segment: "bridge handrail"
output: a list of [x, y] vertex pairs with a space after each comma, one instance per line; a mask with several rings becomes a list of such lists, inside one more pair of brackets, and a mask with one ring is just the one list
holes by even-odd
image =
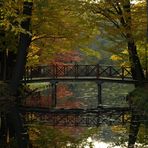
[[131, 72], [130, 67], [121, 66], [121, 67], [117, 65], [118, 66], [108, 65], [99, 65], [101, 64], [93, 65], [95, 64], [91, 65], [85, 64], [87, 65], [82, 64], [78, 65], [78, 64], [67, 64], [63, 65], [42, 65], [32, 68], [34, 67], [26, 67], [25, 74], [24, 78], [25, 77], [27, 79], [34, 77], [51, 77], [55, 78], [62, 77], [76, 77], [74, 78], [81, 77], [95, 77], [97, 78], [102, 77], [121, 78], [119, 79], [131, 78], [132, 76]]

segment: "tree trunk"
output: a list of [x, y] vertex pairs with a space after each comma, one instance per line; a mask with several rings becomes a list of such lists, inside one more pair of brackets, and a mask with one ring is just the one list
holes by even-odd
[[0, 131], [0, 147], [2, 148], [6, 148], [6, 146], [7, 134], [6, 136], [7, 131], [6, 118], [6, 117], [2, 112], [0, 115], [1, 122]]
[[131, 63], [131, 67], [132, 77], [134, 80], [138, 80], [139, 82], [137, 85], [140, 85], [140, 80], [141, 81], [145, 79], [143, 70], [138, 56], [136, 46], [133, 40], [131, 43], [129, 40], [128, 45], [129, 59]]
[[[130, 0], [125, 0], [123, 6], [124, 13], [128, 16], [124, 17], [124, 15], [121, 20], [121, 22], [126, 31], [127, 47], [128, 45], [129, 60], [131, 64], [131, 69], [132, 77], [134, 80], [138, 80], [137, 84], [135, 84], [135, 87], [140, 86], [142, 85], [142, 81], [145, 79], [143, 70], [142, 69], [142, 68], [139, 57], [138, 56], [136, 47], [134, 39], [132, 32], [132, 30], [131, 25], [132, 27], [131, 19], [132, 21], [131, 14], [131, 7]], [[129, 134], [128, 148], [134, 148], [134, 147], [137, 137], [139, 131], [140, 123], [140, 115], [137, 110], [138, 109], [133, 108], [133, 111], [131, 117], [131, 121], [130, 125]]]
[[[31, 37], [29, 34], [25, 33], [20, 33], [20, 37], [19, 41], [17, 58], [16, 61], [16, 65], [13, 72], [12, 77], [11, 84], [10, 82], [10, 87], [14, 95], [18, 94], [17, 93], [18, 88], [21, 83], [22, 77], [23, 79], [24, 70], [26, 62], [27, 56], [27, 50], [29, 46], [31, 41]], [[10, 110], [10, 111], [7, 115], [7, 117], [10, 124], [11, 122], [11, 127], [8, 128], [13, 128], [13, 129], [15, 133], [15, 137], [17, 141], [18, 148], [27, 148], [28, 146], [29, 138], [27, 133], [24, 129], [22, 119], [21, 121], [21, 116], [20, 116], [18, 107], [17, 102]], [[24, 2], [23, 13], [24, 14], [28, 16], [30, 16], [22, 22], [22, 27], [25, 31], [29, 31], [30, 22], [30, 18], [32, 14], [32, 7], [33, 3], [31, 2]]]
[[[11, 86], [14, 91], [15, 93], [17, 89], [21, 83], [21, 81], [23, 77], [25, 67], [26, 63], [28, 50], [27, 50], [31, 42], [31, 36], [27, 33], [20, 33], [20, 36], [18, 48], [18, 52], [16, 62], [16, 67], [15, 65], [14, 71], [12, 77]], [[32, 7], [33, 3], [31, 2], [24, 2], [24, 6], [23, 13], [24, 14], [30, 17], [31, 17], [32, 13]], [[30, 29], [29, 31], [30, 25], [30, 18], [25, 19], [22, 23], [22, 27], [26, 32], [28, 31], [29, 33]]]
[[[142, 80], [144, 80], [145, 79], [143, 69], [142, 71], [142, 67], [140, 63], [139, 56], [138, 58], [136, 47], [134, 41], [132, 42], [128, 42], [128, 49], [129, 55], [129, 59], [131, 63], [131, 68], [132, 76], [134, 80], [138, 80], [138, 83], [134, 85], [136, 86], [134, 87], [141, 86], [142, 86]], [[128, 148], [134, 148], [135, 143], [137, 139], [138, 131], [139, 133], [140, 122], [141, 116], [135, 108], [133, 108], [133, 110], [132, 114], [130, 127], [129, 131], [129, 135]]]

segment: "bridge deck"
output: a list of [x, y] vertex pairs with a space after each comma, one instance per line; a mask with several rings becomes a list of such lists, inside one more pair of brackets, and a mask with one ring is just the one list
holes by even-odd
[[[103, 82], [107, 82], [120, 83], [124, 83], [131, 84], [139, 82], [136, 80], [128, 79], [123, 79], [125, 80], [118, 78], [114, 78], [98, 77], [100, 78], [92, 77], [76, 77], [78, 78], [72, 77], [59, 77], [55, 78], [49, 77], [41, 77], [35, 78], [36, 77], [29, 79], [23, 79], [22, 82], [25, 83], [36, 83], [49, 82], [53, 81], [60, 82], [80, 82], [84, 81], [85, 83], [85, 81], [90, 82], [88, 81], [95, 82], [99, 81]], [[142, 81], [143, 83], [147, 83], [148, 81]]]

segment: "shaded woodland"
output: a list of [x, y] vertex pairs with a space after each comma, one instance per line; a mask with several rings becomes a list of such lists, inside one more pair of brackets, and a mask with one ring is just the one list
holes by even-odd
[[[148, 104], [148, 86], [147, 82], [148, 78], [148, 15], [148, 5], [146, 0], [137, 0], [133, 2], [132, 0], [88, 0], [84, 1], [78, 0], [53, 0], [19, 0], [9, 0], [5, 1], [1, 0], [0, 3], [0, 117], [1, 121], [0, 126], [0, 147], [4, 148], [13, 147], [23, 148], [34, 147], [69, 147], [82, 147], [86, 146], [93, 147], [93, 143], [87, 141], [88, 137], [92, 137], [98, 141], [101, 128], [96, 129], [70, 128], [68, 132], [66, 129], [57, 127], [53, 128], [46, 125], [37, 125], [25, 127], [19, 109], [20, 105], [25, 104], [33, 106], [44, 106], [52, 108], [51, 84], [42, 83], [36, 84], [23, 84], [22, 80], [24, 77], [26, 67], [32, 67], [48, 65], [89, 64], [87, 65], [96, 64], [127, 66], [131, 68], [132, 79], [137, 82], [134, 84], [112, 84], [104, 83], [102, 87], [102, 93], [103, 103], [107, 105], [118, 106], [126, 106], [130, 105], [132, 109], [131, 122], [126, 127], [118, 126], [120, 127], [111, 126], [106, 132], [113, 131], [116, 138], [120, 138], [119, 142], [115, 141], [114, 143], [121, 146], [128, 141], [128, 148], [134, 148], [135, 143], [141, 143], [147, 146]], [[97, 107], [97, 90], [96, 83], [74, 83], [76, 84], [59, 83], [57, 86], [57, 108], [90, 108]], [[122, 139], [122, 130], [126, 136]], [[102, 139], [107, 140], [102, 134]], [[74, 136], [70, 136], [72, 132]], [[79, 138], [75, 137], [79, 134]]]

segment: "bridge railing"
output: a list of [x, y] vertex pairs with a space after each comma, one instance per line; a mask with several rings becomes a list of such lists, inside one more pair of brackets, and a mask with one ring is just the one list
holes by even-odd
[[132, 78], [131, 70], [130, 67], [124, 67], [105, 65], [101, 65], [97, 64], [99, 65], [51, 65], [43, 66], [31, 67], [27, 67], [25, 71], [25, 76], [23, 76], [27, 79], [38, 78], [50, 77], [48, 78], [83, 78], [81, 77], [90, 78], [98, 78], [102, 77], [109, 78], [114, 78], [127, 79]]

